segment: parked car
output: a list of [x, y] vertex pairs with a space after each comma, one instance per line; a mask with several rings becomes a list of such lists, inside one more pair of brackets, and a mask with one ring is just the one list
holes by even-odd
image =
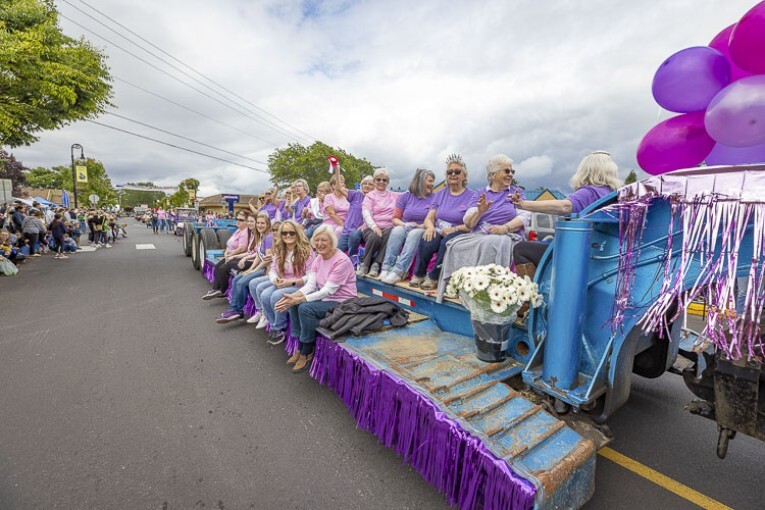
[[542, 213], [532, 213], [531, 222], [528, 234], [528, 239], [534, 241], [532, 240], [547, 242], [551, 242], [554, 238], [554, 226], [557, 219], [557, 215]]
[[134, 217], [136, 221], [141, 221], [145, 215], [146, 211], [142, 209], [134, 209]]

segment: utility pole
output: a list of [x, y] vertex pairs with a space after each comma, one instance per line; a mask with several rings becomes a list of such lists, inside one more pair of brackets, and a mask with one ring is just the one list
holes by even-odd
[[84, 160], [84, 151], [83, 147], [79, 144], [76, 143], [71, 146], [71, 164], [73, 184], [74, 206], [76, 210], [78, 208], [77, 191], [77, 182], [75, 164], [74, 153], [75, 149], [80, 149], [80, 159]]

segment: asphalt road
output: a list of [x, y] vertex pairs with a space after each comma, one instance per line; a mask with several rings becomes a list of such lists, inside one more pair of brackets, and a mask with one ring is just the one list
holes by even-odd
[[[23, 266], [18, 276], [0, 281], [0, 510], [33, 509], [288, 509], [327, 508], [420, 509], [447, 508], [443, 497], [391, 451], [378, 445], [374, 436], [356, 429], [342, 402], [328, 389], [317, 384], [305, 373], [295, 376], [286, 369], [283, 347], [270, 348], [263, 334], [244, 324], [220, 326], [213, 319], [224, 309], [224, 300], [205, 302], [198, 299], [210, 287], [181, 252], [178, 240], [170, 235], [156, 236], [130, 220], [129, 236], [111, 249], [73, 255], [67, 261], [41, 257]], [[727, 461], [715, 457], [716, 430], [712, 422], [686, 414], [681, 407], [692, 398], [677, 377], [667, 375], [657, 380], [635, 379], [631, 401], [609, 423], [616, 438], [612, 448], [726, 505], [741, 509], [763, 508], [765, 496], [765, 444], [740, 436], [732, 442]], [[595, 495], [586, 509], [695, 508], [691, 503], [605, 459], [599, 457]], [[135, 243], [154, 243], [156, 250], [136, 250]]]

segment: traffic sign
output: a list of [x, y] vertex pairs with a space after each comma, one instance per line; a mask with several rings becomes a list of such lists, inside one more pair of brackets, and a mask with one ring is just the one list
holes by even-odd
[[99, 196], [95, 194], [92, 194], [88, 196], [88, 198], [91, 203], [95, 205], [96, 204], [99, 202], [100, 198]]

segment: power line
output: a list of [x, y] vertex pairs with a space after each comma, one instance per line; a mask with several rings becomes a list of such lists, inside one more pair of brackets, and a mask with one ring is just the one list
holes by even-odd
[[94, 7], [84, 0], [80, 0], [80, 2], [99, 14], [148, 44], [167, 56], [196, 73], [223, 90], [229, 93], [267, 115], [298, 132], [306, 136], [312, 140], [316, 140], [316, 138], [275, 115], [260, 107], [234, 92], [172, 55], [153, 43], [111, 17]]
[[87, 122], [103, 127], [114, 130], [140, 138], [171, 147], [188, 152], [231, 164], [264, 173], [269, 174], [268, 170], [258, 168], [221, 158], [208, 154], [183, 147], [159, 140], [143, 135], [120, 128], [92, 120], [87, 120]]
[[278, 126], [268, 119], [248, 109], [236, 101], [233, 100], [207, 84], [159, 56], [123, 34], [73, 4], [68, 0], [61, 0], [97, 23], [150, 55], [166, 65], [170, 67], [214, 93], [247, 112], [255, 116], [257, 121], [265, 126], [286, 136], [288, 139], [301, 137], [289, 132]]
[[[155, 69], [195, 91], [238, 113], [250, 118], [260, 123], [258, 119], [248, 114], [229, 105], [199, 89], [183, 81], [177, 77], [130, 51], [114, 43], [108, 39], [68, 17], [60, 13], [61, 17], [89, 32], [117, 48], [125, 52]], [[258, 137], [258, 138], [267, 143], [274, 146], [279, 146], [276, 142], [271, 141], [264, 138]]]
[[196, 144], [222, 152], [231, 155], [258, 163], [268, 165], [265, 162], [258, 160], [232, 152], [186, 137], [148, 124], [113, 112], [105, 112], [108, 114], [121, 119], [146, 127], [160, 132], [186, 140]]
[[232, 125], [219, 120], [206, 114], [179, 103], [152, 91], [119, 77], [115, 75], [111, 75], [115, 80], [119, 81], [160, 99], [174, 105], [207, 119], [229, 128], [257, 140], [264, 141], [256, 136], [255, 136], [248, 132], [238, 128]]

